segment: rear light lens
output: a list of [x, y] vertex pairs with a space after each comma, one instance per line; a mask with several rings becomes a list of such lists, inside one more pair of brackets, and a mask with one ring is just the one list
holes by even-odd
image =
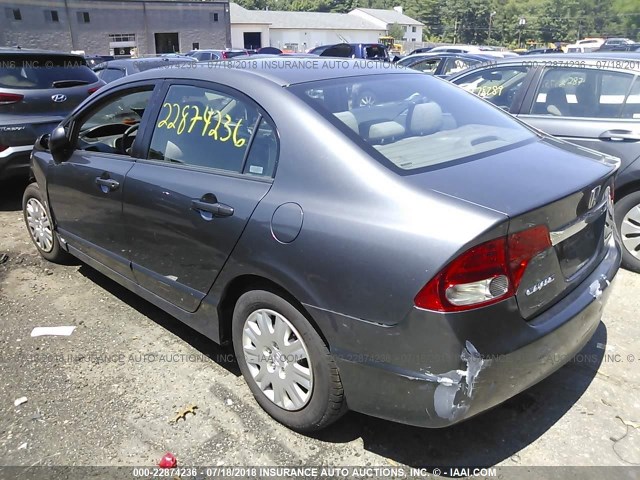
[[227, 59], [229, 58], [227, 52], [222, 52], [222, 57], [223, 59]]
[[9, 146], [1, 145], [0, 143], [0, 152], [1, 152], [7, 149], [8, 147]]
[[425, 285], [415, 298], [415, 305], [420, 308], [446, 312], [464, 311], [493, 304], [515, 294], [529, 262], [537, 255], [551, 246], [548, 229], [544, 226], [537, 226], [532, 228], [480, 244], [466, 251], [454, 260]]
[[98, 87], [93, 87], [88, 90], [88, 94], [90, 95], [94, 93], [100, 89], [99, 85]]
[[0, 92], [0, 105], [6, 105], [16, 103], [22, 101], [24, 97], [23, 95], [10, 93], [4, 93]]

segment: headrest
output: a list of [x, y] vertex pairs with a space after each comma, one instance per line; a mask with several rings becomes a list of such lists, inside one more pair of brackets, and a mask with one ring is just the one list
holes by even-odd
[[443, 125], [443, 114], [439, 105], [433, 102], [429, 102], [425, 103], [420, 103], [413, 106], [408, 115], [408, 126], [411, 133], [415, 135], [426, 135], [434, 133], [442, 129]]
[[333, 113], [337, 118], [356, 133], [359, 133], [359, 128], [357, 120], [353, 113], [349, 111], [345, 111], [341, 112]]

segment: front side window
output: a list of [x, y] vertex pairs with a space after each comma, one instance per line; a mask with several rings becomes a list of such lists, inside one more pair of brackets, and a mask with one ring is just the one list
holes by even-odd
[[528, 72], [528, 68], [523, 66], [510, 66], [506, 67], [487, 68], [476, 71], [455, 80], [453, 82], [465, 90], [475, 94], [487, 100], [505, 110], [510, 111], [514, 100], [523, 84], [525, 78]]
[[139, 126], [152, 94], [152, 87], [147, 87], [146, 89], [123, 93], [111, 98], [90, 111], [80, 119], [76, 128], [77, 134], [76, 150], [92, 151], [126, 156], [130, 155], [132, 146]]
[[[273, 131], [269, 130], [268, 124], [262, 123], [256, 128], [261, 118], [256, 106], [244, 98], [212, 89], [185, 85], [175, 85], [170, 87], [155, 125], [148, 158], [152, 160], [203, 167], [239, 173], [243, 172], [255, 175], [269, 175], [273, 172], [277, 150], [269, 139], [273, 137]], [[247, 155], [252, 139], [262, 149], [266, 150], [264, 156], [254, 155]]]
[[559, 67], [546, 69], [534, 95], [534, 100], [530, 113], [538, 115], [582, 117], [593, 118], [618, 118], [624, 115], [625, 100], [634, 79], [634, 75], [618, 72], [584, 68], [576, 69]]
[[[310, 82], [289, 87], [297, 95], [339, 128], [359, 146], [395, 170], [410, 172], [500, 149], [509, 148], [518, 143], [535, 139], [535, 134], [507, 115], [448, 83], [420, 74], [381, 74], [361, 77], [340, 78], [319, 82]], [[366, 97], [372, 100], [364, 103], [360, 100]]]

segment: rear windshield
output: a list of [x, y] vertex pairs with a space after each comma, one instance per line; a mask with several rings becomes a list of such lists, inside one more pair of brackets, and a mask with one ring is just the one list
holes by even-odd
[[364, 77], [350, 77], [300, 84], [289, 87], [293, 92], [336, 125], [364, 149], [394, 169], [413, 171], [452, 161], [511, 147], [518, 143], [535, 139], [535, 134], [505, 113], [467, 92], [442, 80], [424, 75], [396, 75], [390, 74]]
[[86, 61], [80, 57], [70, 56], [10, 55], [0, 55], [0, 87], [15, 89], [38, 89], [63, 88], [96, 83], [98, 80], [96, 76], [86, 65]]

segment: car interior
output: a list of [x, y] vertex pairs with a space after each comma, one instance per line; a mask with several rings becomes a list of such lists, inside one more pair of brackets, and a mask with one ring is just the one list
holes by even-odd
[[126, 155], [130, 155], [132, 146], [141, 120], [151, 95], [152, 91], [139, 91], [119, 98], [114, 101], [110, 101], [92, 115], [84, 119], [79, 127], [76, 148], [81, 150]]
[[477, 117], [474, 124], [473, 116], [467, 117], [462, 109], [436, 102], [422, 91], [398, 89], [397, 94], [401, 97], [370, 106], [360, 106], [354, 103], [348, 86], [328, 86], [324, 88], [308, 88], [308, 101], [329, 112], [349, 131], [356, 134], [366, 144], [380, 153], [400, 168], [411, 169], [428, 166], [490, 150], [511, 144], [526, 137], [530, 132], [504, 128], [498, 125], [487, 128]]

